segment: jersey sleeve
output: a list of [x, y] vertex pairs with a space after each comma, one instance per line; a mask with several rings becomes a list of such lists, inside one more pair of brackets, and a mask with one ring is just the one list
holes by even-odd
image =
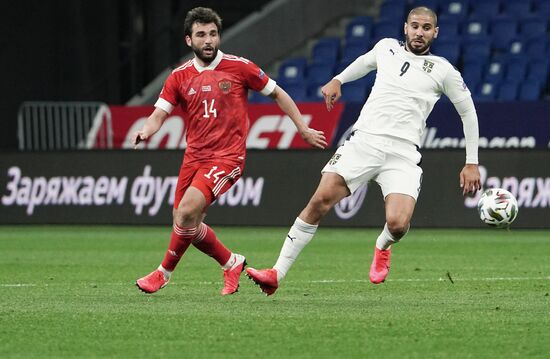
[[356, 80], [366, 75], [370, 72], [377, 69], [376, 53], [379, 46], [381, 42], [378, 42], [372, 49], [363, 55], [360, 56], [341, 72], [341, 73], [334, 77], [336, 79], [342, 83], [342, 84]]
[[159, 97], [154, 106], [163, 110], [168, 113], [171, 113], [175, 106], [176, 106], [180, 103], [179, 93], [177, 90], [178, 86], [176, 77], [175, 77], [174, 73], [171, 73], [165, 82], [163, 87], [160, 93]]
[[468, 97], [471, 97], [471, 94], [462, 77], [458, 70], [453, 67], [451, 67], [443, 81], [442, 88], [442, 92], [449, 98], [452, 103], [457, 103], [462, 101]]
[[266, 73], [255, 64], [252, 61], [247, 63], [243, 64], [243, 74], [245, 78], [246, 85], [252, 90], [260, 92], [266, 96], [271, 94], [275, 88], [276, 82], [268, 77]]

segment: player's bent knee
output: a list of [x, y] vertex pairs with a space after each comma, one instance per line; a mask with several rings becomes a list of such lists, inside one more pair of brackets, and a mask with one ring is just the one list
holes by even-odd
[[308, 205], [308, 209], [312, 212], [314, 212], [321, 216], [324, 216], [333, 206], [333, 202], [330, 197], [324, 196], [314, 196], [310, 201]]
[[406, 220], [399, 218], [388, 218], [387, 220], [387, 224], [389, 232], [390, 232], [395, 239], [400, 239], [408, 232], [409, 226], [409, 222]]
[[201, 211], [188, 207], [184, 206], [173, 210], [173, 216], [174, 222], [179, 226], [190, 227], [194, 227], [201, 223], [202, 215]]

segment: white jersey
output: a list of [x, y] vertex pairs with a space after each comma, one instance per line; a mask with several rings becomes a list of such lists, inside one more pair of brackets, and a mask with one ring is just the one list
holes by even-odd
[[[419, 146], [421, 137], [426, 125], [426, 120], [440, 96], [445, 93], [454, 104], [462, 101], [471, 95], [460, 74], [445, 58], [432, 55], [416, 55], [406, 50], [404, 43], [395, 39], [386, 38], [379, 41], [372, 50], [358, 58], [354, 63], [335, 78], [344, 83], [366, 75], [370, 71], [377, 70], [376, 79], [370, 95], [362, 109], [354, 128], [371, 134], [391, 136], [407, 140]], [[358, 72], [356, 64], [362, 65], [362, 69]]]

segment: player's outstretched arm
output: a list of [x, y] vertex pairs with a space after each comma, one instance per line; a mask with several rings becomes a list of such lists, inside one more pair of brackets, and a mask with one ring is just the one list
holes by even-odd
[[459, 178], [459, 182], [463, 192], [463, 195], [470, 194], [475, 194], [475, 192], [481, 188], [480, 177], [480, 173], [478, 167], [478, 154], [479, 132], [478, 120], [474, 104], [470, 95], [468, 97], [461, 101], [454, 104], [455, 108], [459, 114], [463, 123], [463, 129], [466, 145], [466, 164], [460, 173]]
[[317, 148], [325, 148], [327, 145], [326, 139], [323, 131], [318, 131], [310, 128], [303, 122], [301, 113], [293, 100], [283, 89], [278, 86], [277, 85], [270, 95], [278, 105], [289, 117], [291, 119], [298, 130], [302, 138], [310, 145]]
[[321, 88], [321, 92], [325, 100], [326, 106], [328, 111], [331, 111], [334, 106], [334, 104], [341, 96], [341, 87], [342, 83], [337, 79], [333, 79], [330, 81]]
[[151, 136], [157, 132], [165, 121], [169, 114], [165, 111], [159, 108], [155, 108], [153, 112], [147, 119], [142, 129], [138, 131], [133, 134], [133, 140], [134, 148], [137, 148], [137, 146], [140, 142], [145, 141]]

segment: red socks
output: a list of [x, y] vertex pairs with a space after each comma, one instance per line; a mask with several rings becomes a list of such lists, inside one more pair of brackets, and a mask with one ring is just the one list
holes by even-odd
[[192, 241], [196, 236], [197, 228], [192, 228], [180, 227], [174, 224], [172, 233], [171, 234], [170, 242], [166, 253], [164, 259], [160, 265], [168, 271], [173, 271], [178, 263], [182, 256], [188, 248]]
[[195, 247], [204, 253], [212, 257], [222, 266], [226, 264], [231, 257], [231, 253], [217, 238], [215, 233], [207, 224], [201, 223], [197, 228], [197, 233], [196, 237], [192, 242]]
[[198, 249], [204, 253], [212, 257], [222, 266], [226, 264], [231, 257], [231, 253], [217, 238], [215, 233], [210, 227], [202, 222], [198, 227], [194, 228], [174, 226], [171, 235], [169, 246], [164, 258], [161, 264], [163, 268], [170, 272], [174, 270], [181, 258], [188, 248], [191, 243]]

